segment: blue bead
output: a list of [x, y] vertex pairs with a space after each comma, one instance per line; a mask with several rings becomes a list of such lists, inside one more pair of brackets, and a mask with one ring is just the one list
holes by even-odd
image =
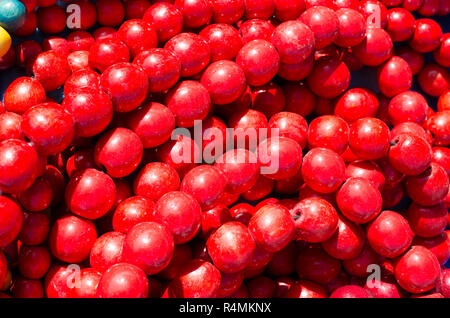
[[26, 8], [20, 1], [16, 0], [0, 0], [0, 26], [8, 30], [13, 32], [21, 27], [25, 23], [26, 17], [27, 11], [26, 13]]

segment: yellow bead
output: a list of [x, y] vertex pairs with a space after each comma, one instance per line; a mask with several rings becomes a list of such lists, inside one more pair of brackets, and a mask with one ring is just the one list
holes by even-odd
[[11, 38], [9, 34], [4, 28], [0, 27], [0, 57], [2, 57], [7, 53], [11, 46], [11, 42], [12, 42]]

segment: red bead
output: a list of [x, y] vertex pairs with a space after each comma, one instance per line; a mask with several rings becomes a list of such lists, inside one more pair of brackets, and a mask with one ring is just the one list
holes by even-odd
[[203, 209], [211, 208], [217, 205], [220, 201], [224, 193], [227, 182], [222, 172], [213, 166], [205, 165], [201, 165], [190, 170], [185, 176], [181, 184], [181, 191], [191, 195], [198, 201]]
[[431, 52], [439, 47], [443, 35], [442, 30], [439, 24], [433, 20], [429, 19], [418, 19], [415, 23], [415, 30], [413, 35], [408, 42], [409, 46], [418, 52], [422, 53]]
[[440, 65], [444, 67], [450, 67], [450, 33], [445, 33], [442, 38], [441, 44], [440, 45], [438, 49], [437, 49], [433, 52], [433, 56], [436, 62]]
[[127, 45], [131, 53], [131, 57], [135, 57], [141, 52], [156, 47], [158, 43], [157, 35], [156, 32], [151, 25], [147, 22], [143, 20], [139, 19], [129, 20], [123, 23], [119, 29], [117, 33], [117, 37]]
[[428, 104], [425, 98], [420, 94], [416, 92], [412, 91], [408, 91], [399, 94], [392, 99], [389, 103], [389, 118], [393, 125], [397, 125], [401, 123], [414, 122], [420, 124], [425, 121]]
[[207, 66], [210, 61], [211, 55], [211, 51], [207, 42], [203, 38], [196, 34], [192, 33], [180, 33], [169, 40], [164, 46], [164, 48], [170, 51], [177, 56], [181, 64], [181, 77], [191, 77], [198, 74]]
[[[243, 193], [242, 192], [242, 197], [247, 200], [252, 201], [256, 201], [261, 199], [267, 196], [273, 191], [275, 184], [274, 180], [269, 179], [262, 175], [260, 175], [257, 182], [250, 189]], [[231, 211], [238, 211], [243, 206], [235, 205]], [[251, 208], [246, 204], [244, 210], [247, 210], [247, 208]], [[236, 216], [240, 214], [240, 212], [236, 212]], [[243, 212], [245, 215], [249, 213]], [[247, 222], [241, 222], [244, 223], [249, 223]], [[251, 210], [253, 211], [253, 206]]]
[[14, 241], [21, 229], [22, 225], [23, 217], [23, 213], [21, 208], [19, 204], [5, 196], [0, 196], [1, 217], [0, 222], [0, 246], [5, 247]]
[[435, 237], [431, 238], [422, 238], [418, 236], [414, 237], [413, 245], [417, 245], [422, 246], [430, 250], [437, 258], [440, 264], [442, 265], [446, 263], [450, 257], [450, 242], [448, 239], [447, 234], [444, 232], [439, 235]]
[[254, 87], [252, 91], [252, 108], [263, 113], [267, 118], [269, 118], [278, 113], [282, 111], [285, 107], [285, 97], [282, 89], [279, 85], [274, 82], [269, 82], [268, 84], [261, 86]]
[[[295, 113], [287, 112], [279, 112], [271, 117], [269, 124], [269, 129], [277, 129], [280, 137], [286, 137], [297, 141], [302, 149], [306, 147], [308, 132], [308, 125], [305, 119], [300, 115]], [[269, 130], [269, 134], [272, 132]]]
[[139, 136], [144, 148], [153, 148], [160, 145], [169, 140], [175, 127], [175, 118], [171, 111], [163, 105], [158, 103], [147, 103], [142, 106], [128, 115], [127, 120], [127, 126]]
[[222, 204], [217, 204], [214, 208], [207, 210], [202, 211], [201, 218], [201, 236], [206, 239], [216, 230], [222, 225], [228, 222], [232, 221], [232, 216], [230, 212], [226, 206]]
[[126, 199], [119, 204], [116, 209], [114, 213], [113, 220], [113, 227], [115, 231], [119, 232], [126, 233], [135, 225], [144, 222], [149, 222], [153, 219], [152, 215], [154, 210], [154, 203], [150, 200], [144, 197], [137, 196]]
[[35, 77], [42, 85], [46, 91], [53, 91], [62, 86], [71, 73], [71, 70], [68, 63], [66, 58], [57, 53], [53, 51], [47, 51], [39, 54], [34, 62], [33, 67], [33, 73]]
[[232, 24], [236, 22], [244, 15], [245, 9], [245, 0], [213, 0], [211, 1], [213, 8], [213, 21], [217, 23], [221, 23]]
[[31, 107], [35, 105], [43, 102], [46, 98], [45, 92], [44, 88], [39, 81], [28, 77], [19, 77], [12, 82], [8, 87], [5, 92], [3, 100], [4, 102], [4, 106], [7, 111], [14, 112], [19, 114], [23, 113]]
[[151, 2], [148, 0], [128, 0], [125, 2], [126, 18], [129, 19], [139, 19], [143, 18], [144, 15], [146, 10], [151, 6]]
[[143, 17], [143, 20], [149, 23], [156, 30], [158, 39], [160, 43], [164, 43], [179, 33], [180, 33], [183, 27], [183, 16], [181, 11], [175, 6], [170, 3], [161, 2], [153, 4], [150, 8], [148, 8]]
[[36, 13], [37, 15], [37, 26], [40, 31], [47, 34], [56, 34], [61, 32], [65, 29], [66, 25], [66, 14], [63, 8], [59, 6], [55, 5], [53, 6], [43, 7], [39, 7]]
[[363, 16], [358, 11], [348, 8], [342, 8], [335, 12], [339, 21], [339, 29], [337, 38], [334, 41], [335, 44], [342, 47], [352, 47], [357, 45], [363, 41], [365, 36], [366, 30], [366, 22]]
[[210, 23], [213, 13], [213, 8], [212, 3], [206, 0], [176, 0], [174, 3], [175, 7], [176, 5], [182, 13], [183, 17], [184, 26], [191, 28], [197, 28]]
[[393, 56], [378, 69], [377, 78], [378, 86], [383, 94], [388, 97], [392, 97], [406, 91], [410, 89], [412, 85], [412, 73], [411, 69], [406, 61], [400, 57]]
[[436, 236], [443, 232], [446, 227], [445, 219], [446, 220], [448, 214], [446, 208], [443, 204], [439, 204], [434, 206], [428, 207], [421, 206], [415, 203], [414, 203], [409, 206], [407, 217], [412, 230], [414, 231], [414, 233], [422, 237], [429, 238]]
[[323, 249], [331, 256], [335, 258], [343, 260], [352, 259], [358, 256], [361, 252], [364, 246], [365, 238], [365, 234], [363, 230], [360, 225], [354, 223], [343, 217], [340, 217], [338, 224], [337, 231], [332, 235], [330, 239], [321, 243]]
[[304, 117], [308, 116], [312, 113], [316, 106], [316, 97], [310, 90], [307, 86], [302, 83], [288, 83], [283, 84], [283, 89], [285, 97], [286, 103], [285, 111], [292, 112], [296, 113]]
[[423, 173], [417, 176], [410, 176], [405, 179], [405, 187], [408, 194], [413, 200], [415, 202], [424, 206], [432, 206], [440, 203], [445, 198], [448, 193], [449, 185], [448, 176], [443, 167], [436, 163], [432, 162], [430, 168]]
[[235, 149], [227, 152], [216, 160], [215, 166], [222, 171], [227, 179], [227, 192], [236, 194], [245, 192], [255, 185], [259, 177], [260, 167], [256, 156], [252, 153], [243, 149]]
[[268, 21], [259, 19], [251, 19], [242, 23], [239, 27], [239, 33], [243, 43], [245, 44], [253, 40], [260, 39], [269, 41], [275, 27]]
[[215, 232], [210, 236], [206, 244], [209, 255], [210, 255], [214, 265], [222, 272], [227, 273], [235, 273], [242, 270], [251, 262], [256, 246], [252, 237], [246, 226], [240, 223], [234, 222], [228, 222], [223, 225]]
[[412, 176], [421, 174], [423, 172], [428, 168], [431, 162], [432, 158], [431, 146], [426, 140], [418, 136], [410, 134], [401, 134], [392, 139], [393, 144], [390, 149], [388, 157], [389, 161], [393, 168], [406, 175]]
[[88, 87], [92, 89], [96, 88], [100, 88], [100, 75], [94, 71], [90, 69], [82, 69], [74, 72], [66, 81], [64, 85], [64, 95], [67, 96], [73, 91], [79, 88]]
[[73, 281], [74, 268], [64, 265], [53, 265], [48, 272], [45, 278], [44, 285], [45, 294], [49, 298], [68, 298], [70, 291], [70, 289], [67, 283], [69, 281]]
[[71, 293], [70, 298], [97, 298], [97, 288], [100, 281], [103, 275], [98, 271], [92, 268], [83, 268], [80, 272], [79, 281], [72, 290]]
[[[97, 15], [96, 6], [90, 2], [81, 0], [76, 0], [78, 1], [71, 1], [73, 5], [77, 5], [80, 11], [79, 25], [72, 26], [68, 23], [68, 27], [74, 29], [87, 30], [93, 27], [95, 24], [97, 20]], [[99, 17], [100, 20], [104, 17]], [[70, 20], [70, 15], [69, 18]]]
[[89, 69], [89, 51], [76, 51], [71, 53], [70, 53], [67, 58], [68, 63], [73, 73], [74, 72], [84, 69]]
[[[74, 118], [75, 123], [76, 135], [83, 137], [88, 137], [96, 135], [103, 131], [110, 124], [113, 114], [113, 107], [108, 95], [99, 89], [88, 87], [83, 87], [81, 88], [73, 89], [70, 93], [66, 94], [62, 104], [62, 106], [70, 112]], [[69, 89], [66, 82], [65, 88]]]
[[44, 292], [42, 282], [38, 280], [34, 280], [28, 279], [21, 277], [17, 277], [14, 282], [12, 289], [12, 294], [14, 298], [32, 298], [36, 299], [44, 297]]
[[112, 101], [115, 112], [128, 112], [133, 110], [140, 106], [147, 96], [148, 90], [148, 81], [145, 72], [140, 68], [130, 63], [118, 63], [105, 70], [101, 76], [100, 81], [102, 89], [109, 95]]
[[213, 62], [221, 60], [230, 60], [234, 59], [243, 45], [243, 42], [237, 30], [232, 26], [225, 24], [211, 24], [200, 31], [199, 35], [207, 42], [210, 48], [211, 52], [211, 61]]
[[352, 49], [353, 53], [358, 60], [365, 65], [370, 66], [377, 66], [381, 64], [389, 58], [392, 54], [393, 49], [393, 45], [392, 40], [389, 35], [385, 30], [378, 28], [368, 28], [367, 30], [366, 37], [363, 41]]
[[390, 135], [388, 126], [381, 120], [374, 118], [367, 117], [358, 120], [350, 126], [349, 141], [349, 145], [353, 153], [360, 159], [369, 160], [373, 160], [381, 158], [386, 155], [389, 149], [389, 145]]
[[49, 231], [50, 225], [50, 221], [47, 215], [43, 213], [24, 213], [22, 227], [18, 236], [19, 240], [24, 244], [30, 246], [36, 246], [42, 244], [46, 239]]
[[196, 259], [184, 264], [181, 273], [168, 285], [168, 293], [170, 298], [210, 298], [215, 297], [221, 284], [221, 274], [217, 268], [213, 265], [211, 263]]
[[210, 64], [202, 75], [200, 83], [208, 90], [211, 97], [212, 102], [217, 105], [221, 105], [228, 104], [236, 100], [246, 90], [246, 80], [244, 72], [237, 64], [231, 61], [219, 61]]
[[261, 174], [265, 175], [267, 178], [275, 180], [281, 180], [290, 178], [296, 175], [300, 169], [302, 162], [302, 150], [299, 144], [293, 139], [286, 137], [280, 137], [271, 135], [273, 136], [260, 143], [257, 150], [258, 159], [261, 169]]
[[312, 189], [321, 193], [331, 193], [337, 190], [344, 181], [345, 177], [345, 165], [343, 159], [336, 153], [330, 149], [322, 148], [314, 148], [308, 152], [308, 154], [304, 157], [303, 164], [301, 169], [304, 182]]
[[360, 2], [359, 7], [360, 12], [364, 17], [367, 22], [367, 25], [371, 28], [385, 28], [387, 24], [387, 14], [388, 14], [386, 6], [382, 2], [375, 0], [365, 0]]
[[279, 205], [274, 205], [268, 204], [258, 210], [250, 220], [248, 226], [249, 230], [258, 246], [270, 252], [278, 252], [288, 245], [295, 235], [295, 226], [294, 221], [290, 214], [288, 209]]
[[426, 123], [426, 127], [432, 134], [434, 138], [434, 145], [441, 146], [446, 146], [450, 145], [450, 127], [449, 123], [450, 119], [450, 111], [442, 111], [444, 112], [439, 112], [429, 117]]
[[32, 279], [42, 279], [49, 269], [51, 264], [51, 258], [50, 253], [46, 247], [39, 247], [37, 246], [33, 247], [29, 247], [23, 246], [20, 250], [18, 262], [19, 262], [19, 270], [22, 275], [27, 278]]
[[123, 260], [126, 262], [137, 266], [144, 271], [148, 276], [159, 272], [168, 265], [173, 255], [174, 247], [174, 241], [170, 232], [166, 227], [158, 223], [152, 222], [143, 222], [132, 227], [126, 236], [123, 249]]
[[359, 286], [353, 285], [348, 285], [339, 288], [334, 291], [330, 296], [330, 298], [371, 298], [369, 293], [366, 290]]
[[339, 209], [345, 217], [354, 222], [360, 224], [367, 223], [374, 219], [381, 212], [382, 204], [382, 198], [380, 193], [376, 187], [371, 182], [366, 179], [356, 177], [358, 178], [349, 178], [339, 190], [336, 197], [337, 202]]
[[400, 255], [406, 251], [409, 247], [411, 245], [414, 234], [409, 226], [408, 221], [399, 214], [392, 211], [384, 211], [371, 223], [367, 226], [367, 239], [370, 245], [374, 250], [376, 252], [382, 256], [392, 258]]
[[96, 40], [97, 41], [101, 41], [101, 40], [109, 38], [109, 39], [114, 38], [115, 38], [117, 31], [115, 28], [109, 27], [100, 27], [93, 32], [93, 35]]
[[309, 148], [327, 148], [332, 150], [339, 154], [342, 154], [348, 146], [348, 142], [349, 128], [346, 122], [337, 116], [327, 115], [329, 116], [321, 116], [314, 119], [310, 124], [308, 135], [308, 144]]
[[105, 26], [118, 26], [123, 20], [125, 16], [125, 9], [122, 1], [118, 0], [100, 0], [96, 2], [97, 14], [97, 21], [100, 25]]
[[403, 0], [402, 7], [408, 10], [409, 11], [413, 12], [419, 10], [423, 3], [423, 0]]
[[393, 8], [388, 11], [387, 17], [388, 21], [386, 30], [389, 34], [394, 42], [399, 42], [408, 40], [413, 34], [415, 29], [415, 21], [414, 17], [408, 10], [401, 8]]
[[205, 119], [209, 112], [211, 107], [211, 99], [207, 89], [201, 83], [194, 81], [183, 81], [178, 84], [172, 89], [168, 93], [165, 98], [165, 103], [174, 115], [175, 117], [176, 125], [182, 127], [192, 127], [197, 123], [195, 122]]
[[128, 62], [130, 59], [130, 53], [128, 48], [125, 43], [120, 40], [116, 38], [108, 38], [99, 40], [94, 44], [91, 47], [89, 51], [89, 66], [103, 73], [108, 67], [120, 62]]
[[66, 149], [72, 141], [75, 134], [75, 124], [72, 115], [60, 105], [55, 103], [50, 102], [36, 105], [29, 109], [23, 114], [21, 127], [24, 134], [33, 144], [37, 151], [42, 155], [54, 155]]
[[306, 24], [314, 34], [315, 42], [315, 48], [318, 49], [324, 48], [332, 43], [338, 38], [340, 22], [335, 12], [330, 8], [319, 5], [308, 9], [299, 17], [299, 21], [300, 21]]
[[95, 226], [92, 222], [72, 215], [66, 215], [57, 220], [53, 225], [49, 237], [49, 245], [53, 256], [67, 263], [77, 263], [81, 262], [87, 258], [94, 243], [97, 238], [97, 234]]
[[112, 179], [107, 175], [97, 170], [90, 168], [91, 169], [82, 170], [73, 175], [66, 188], [65, 197], [66, 203], [70, 211], [82, 217], [90, 219], [98, 219], [107, 213], [113, 205], [116, 195], [116, 188]]
[[103, 275], [98, 285], [97, 294], [99, 298], [148, 298], [149, 282], [145, 273], [139, 268], [131, 264], [124, 263], [120, 263], [110, 267]]
[[0, 70], [2, 71], [7, 70], [11, 68], [15, 65], [16, 61], [16, 51], [14, 47], [15, 46], [11, 46], [9, 50], [1, 57], [0, 58]]
[[280, 62], [289, 64], [298, 63], [306, 59], [313, 51], [315, 42], [314, 38], [314, 34], [307, 25], [299, 21], [288, 21], [281, 24], [275, 28], [270, 39], [271, 43], [276, 47], [280, 55]]
[[278, 71], [280, 63], [280, 56], [279, 56], [276, 48], [270, 42], [263, 40], [253, 40], [242, 47], [236, 58], [236, 62], [244, 71], [249, 85], [256, 86], [267, 84], [275, 76]]
[[[110, 130], [103, 134], [97, 142], [94, 151], [94, 158], [97, 164], [106, 168], [108, 174], [115, 178], [119, 178], [127, 176], [133, 172], [141, 162], [143, 155], [143, 146], [139, 136], [132, 131], [122, 127]], [[127, 152], [123, 150], [127, 148]]]
[[422, 69], [418, 76], [418, 82], [420, 87], [423, 91], [429, 95], [437, 97], [441, 95], [450, 88], [450, 75], [449, 71], [445, 68], [433, 63], [429, 63]]
[[37, 212], [42, 211], [46, 209], [50, 206], [54, 194], [51, 186], [49, 182], [43, 178], [38, 178], [28, 189], [17, 195], [18, 199], [23, 207], [27, 210], [31, 212]]
[[144, 51], [137, 55], [133, 62], [135, 64], [141, 67], [147, 75], [149, 83], [149, 92], [162, 92], [174, 86], [180, 78], [181, 66], [179, 59], [171, 52], [165, 49], [157, 48]]
[[297, 19], [300, 15], [305, 9], [306, 8], [304, 0], [287, 1], [285, 0], [275, 0], [275, 16], [277, 20], [284, 22], [284, 21]]
[[434, 287], [440, 275], [440, 268], [439, 263], [436, 257], [432, 252], [425, 248], [420, 246], [414, 246], [398, 260], [395, 266], [395, 277], [402, 288], [411, 293], [420, 293], [428, 291]]
[[432, 157], [433, 155], [432, 162], [439, 164], [450, 176], [450, 150], [449, 148], [441, 147], [433, 147], [432, 150]]
[[95, 242], [91, 250], [90, 255], [90, 265], [95, 269], [102, 273], [104, 272], [113, 265], [119, 263], [122, 256], [122, 252], [123, 246], [125, 239], [125, 234], [117, 232], [109, 232], [99, 237]]
[[165, 224], [171, 233], [172, 233], [175, 244], [182, 244], [191, 240], [199, 231], [201, 223], [201, 209], [199, 204], [194, 197], [186, 193], [177, 191], [173, 192], [170, 192], [161, 197], [157, 202], [155, 207], [155, 211], [153, 216], [155, 221]]
[[345, 64], [336, 59], [328, 57], [323, 57], [316, 62], [312, 71], [308, 77], [307, 80], [308, 85], [312, 92], [321, 97], [326, 98], [335, 98], [346, 90], [350, 83], [350, 72]]
[[338, 275], [341, 269], [341, 262], [325, 253], [319, 246], [315, 246], [315, 247], [304, 249], [298, 255], [296, 262], [296, 272], [300, 278], [315, 282], [321, 284], [328, 284]]
[[303, 240], [307, 242], [318, 243], [328, 240], [333, 235], [337, 228], [338, 224], [338, 214], [332, 205], [325, 200], [320, 198], [312, 197], [301, 201], [289, 212], [294, 216], [297, 239]]

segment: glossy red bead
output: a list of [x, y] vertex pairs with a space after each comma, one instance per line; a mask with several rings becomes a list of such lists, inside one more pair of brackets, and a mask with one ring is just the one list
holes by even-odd
[[147, 298], [148, 294], [149, 284], [147, 277], [141, 269], [131, 264], [124, 263], [120, 263], [110, 267], [102, 276], [97, 289], [97, 296], [100, 298]]
[[411, 229], [406, 219], [398, 213], [393, 211], [383, 211], [375, 220], [368, 225], [367, 230], [367, 240], [375, 252], [385, 257], [392, 258], [400, 255], [406, 251], [409, 247], [411, 245], [414, 234]]
[[165, 226], [155, 222], [144, 222], [136, 225], [130, 229], [125, 238], [122, 260], [126, 262], [137, 266], [144, 271], [148, 276], [159, 272], [168, 265], [173, 255], [174, 247], [174, 241], [170, 232]]
[[406, 253], [401, 257], [395, 265], [395, 276], [400, 286], [409, 292], [414, 293], [420, 293], [425, 292], [433, 288], [440, 276], [440, 268], [439, 263], [436, 257], [432, 252], [425, 248], [420, 246], [414, 246]]
[[46, 91], [53, 91], [62, 86], [71, 73], [69, 65], [66, 58], [58, 53], [54, 51], [47, 51], [39, 54], [34, 62], [32, 69], [34, 76], [42, 85]]
[[214, 62], [221, 60], [233, 60], [236, 56], [243, 45], [243, 42], [237, 29], [230, 25], [222, 23], [218, 23], [209, 25], [200, 31], [199, 36], [205, 40], [208, 44], [210, 48], [211, 52], [211, 61]]
[[312, 189], [321, 193], [331, 193], [337, 190], [345, 180], [345, 165], [343, 159], [335, 152], [326, 148], [315, 148], [310, 150], [304, 158], [301, 170], [304, 182]]
[[68, 263], [77, 263], [81, 262], [87, 258], [97, 237], [96, 229], [94, 223], [76, 216], [70, 215], [65, 215], [57, 220], [53, 225], [49, 235], [49, 244], [52, 255], [61, 260]]
[[275, 46], [268, 41], [257, 39], [249, 42], [242, 47], [236, 58], [236, 62], [244, 71], [249, 85], [258, 86], [266, 84], [275, 76], [279, 69], [280, 61], [280, 57]]
[[307, 9], [299, 18], [298, 20], [304, 23], [308, 26], [313, 33], [315, 39], [314, 43], [316, 49], [320, 49], [325, 47], [329, 45], [335, 41], [338, 37], [339, 33], [340, 23], [338, 16], [333, 10], [329, 8], [324, 6], [319, 5]]
[[153, 48], [139, 53], [134, 60], [133, 63], [141, 67], [145, 72], [148, 78], [149, 84], [149, 92], [162, 92], [174, 86], [180, 77], [181, 69], [181, 65], [179, 59], [171, 52], [165, 49], [159, 48]]
[[221, 272], [228, 273], [234, 273], [242, 270], [251, 262], [256, 246], [252, 237], [246, 226], [240, 223], [234, 222], [228, 222], [223, 225], [215, 232], [210, 236], [206, 244], [208, 252], [214, 264]]

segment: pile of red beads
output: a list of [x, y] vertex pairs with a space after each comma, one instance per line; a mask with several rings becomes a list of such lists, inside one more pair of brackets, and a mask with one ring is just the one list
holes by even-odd
[[[27, 10], [26, 18], [12, 34], [16, 44], [0, 60], [0, 70], [5, 71], [15, 66], [28, 75], [14, 79], [4, 93], [0, 119], [0, 296], [24, 298], [127, 298], [210, 297], [349, 298], [450, 297], [450, 271], [444, 265], [450, 257], [450, 233], [448, 226], [450, 155], [450, 37], [432, 17], [450, 14], [450, 3], [446, 0], [154, 0], [103, 0], [91, 1], [21, 0]], [[374, 70], [377, 89], [350, 86], [351, 76], [364, 67]], [[43, 33], [43, 43], [26, 38]], [[64, 92], [61, 101], [53, 91]]]

